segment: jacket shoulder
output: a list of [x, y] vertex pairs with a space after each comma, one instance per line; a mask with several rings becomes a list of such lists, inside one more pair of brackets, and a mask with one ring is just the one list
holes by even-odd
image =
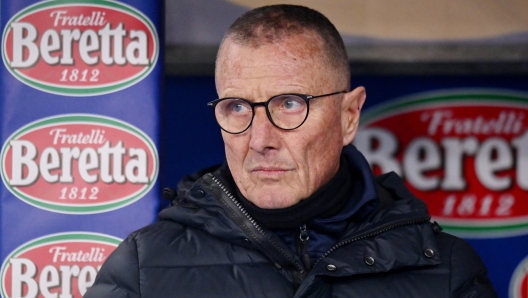
[[137, 245], [134, 237], [128, 236], [109, 256], [105, 261], [97, 275], [94, 284], [91, 286], [83, 297], [91, 298], [120, 297], [140, 297], [139, 282], [138, 259]]
[[454, 294], [454, 297], [498, 297], [492, 285], [487, 276], [487, 269], [478, 255], [468, 242], [450, 234], [442, 232], [435, 236], [440, 252], [440, 256], [444, 265], [449, 267], [451, 292]]
[[[498, 297], [491, 284], [487, 276], [487, 269], [478, 255], [468, 242], [453, 235], [435, 229], [436, 224], [432, 224], [441, 262], [438, 266], [442, 267], [449, 272], [450, 288], [453, 297]], [[378, 194], [380, 198], [380, 205], [388, 204], [393, 200], [411, 200], [415, 206], [423, 211], [427, 212], [427, 208], [424, 202], [415, 196], [405, 185], [403, 179], [396, 174], [392, 172], [376, 177], [377, 187]]]
[[144, 264], [145, 260], [149, 260], [153, 254], [159, 256], [162, 252], [164, 247], [163, 243], [164, 239], [170, 238], [171, 234], [178, 233], [178, 224], [162, 221], [151, 224], [140, 229], [132, 233], [125, 239], [121, 243], [107, 258], [99, 271], [92, 287], [91, 286], [83, 297], [93, 298], [116, 297], [140, 297], [140, 269]]

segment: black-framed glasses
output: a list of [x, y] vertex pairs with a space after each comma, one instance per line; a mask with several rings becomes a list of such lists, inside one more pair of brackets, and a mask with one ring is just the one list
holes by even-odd
[[273, 125], [284, 130], [292, 130], [301, 126], [307, 119], [309, 112], [309, 102], [313, 99], [347, 93], [347, 91], [340, 91], [332, 93], [314, 96], [310, 95], [292, 93], [276, 95], [264, 102], [251, 102], [245, 99], [233, 97], [222, 98], [209, 102], [207, 105], [214, 108], [215, 118], [221, 129], [232, 134], [238, 134], [244, 132], [251, 126], [255, 113], [254, 109], [258, 106], [264, 106], [268, 118]]

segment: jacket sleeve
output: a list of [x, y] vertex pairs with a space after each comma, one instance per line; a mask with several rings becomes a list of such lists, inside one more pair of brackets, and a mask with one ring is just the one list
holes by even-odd
[[451, 270], [451, 287], [452, 297], [469, 298], [477, 297], [482, 298], [494, 298], [498, 296], [487, 276], [487, 270], [480, 258], [470, 245], [463, 240], [457, 238], [452, 242], [450, 264]]
[[118, 298], [125, 297], [129, 298], [136, 297], [140, 297], [139, 280], [139, 272], [137, 246], [134, 236], [130, 234], [110, 255], [104, 263], [97, 275], [93, 286], [89, 288], [83, 297], [86, 298]]

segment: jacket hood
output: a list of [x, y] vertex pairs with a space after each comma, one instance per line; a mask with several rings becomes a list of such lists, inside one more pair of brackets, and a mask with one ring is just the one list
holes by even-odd
[[223, 200], [227, 199], [231, 200], [232, 194], [223, 184], [218, 184], [212, 179], [218, 176], [223, 176], [225, 172], [222, 166], [216, 166], [205, 169], [183, 178], [178, 184], [177, 197], [171, 202], [171, 206], [161, 211], [158, 216], [159, 220], [167, 220], [179, 223], [185, 226], [201, 230], [232, 243], [247, 245], [247, 236], [237, 223], [232, 220], [225, 208], [219, 201], [218, 196], [223, 196]]

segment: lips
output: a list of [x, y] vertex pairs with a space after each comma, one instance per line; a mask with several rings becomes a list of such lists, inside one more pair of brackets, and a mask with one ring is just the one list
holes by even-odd
[[281, 178], [279, 177], [293, 170], [287, 169], [274, 167], [258, 167], [251, 170], [251, 173], [263, 178]]

